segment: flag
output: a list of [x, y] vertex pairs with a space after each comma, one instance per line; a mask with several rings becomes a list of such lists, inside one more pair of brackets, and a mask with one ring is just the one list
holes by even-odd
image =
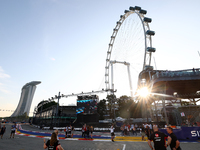
[[180, 113], [182, 117], [185, 116], [184, 112], [182, 112]]

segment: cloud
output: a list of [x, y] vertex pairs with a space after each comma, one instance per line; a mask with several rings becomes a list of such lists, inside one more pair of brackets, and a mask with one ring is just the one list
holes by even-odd
[[[2, 79], [1, 82], [3, 79], [10, 78], [10, 75], [6, 74], [2, 67], [0, 65], [0, 79]], [[7, 90], [6, 91], [5, 85], [2, 83], [0, 83], [0, 92], [2, 92], [8, 94], [11, 92]]]
[[5, 89], [4, 88], [2, 83], [0, 83], [0, 91], [7, 94], [11, 92]]
[[10, 78], [10, 75], [6, 74], [2, 67], [0, 65], [0, 78]]

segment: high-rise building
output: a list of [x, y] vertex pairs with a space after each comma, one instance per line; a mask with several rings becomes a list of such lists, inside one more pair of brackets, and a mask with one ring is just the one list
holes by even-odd
[[40, 84], [42, 82], [38, 81], [33, 81], [31, 82], [30, 82], [26, 84], [22, 87], [20, 100], [16, 109], [12, 115], [10, 116], [13, 117], [23, 115], [25, 113], [27, 113], [28, 116], [30, 111], [32, 101], [33, 99], [34, 94], [36, 89], [36, 85]]

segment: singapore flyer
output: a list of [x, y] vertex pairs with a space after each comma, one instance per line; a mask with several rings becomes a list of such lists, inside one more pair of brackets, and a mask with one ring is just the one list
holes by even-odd
[[119, 21], [118, 20], [115, 27], [113, 30], [108, 48], [106, 61], [105, 72], [105, 79], [106, 89], [117, 89], [117, 95], [124, 95], [133, 96], [137, 88], [138, 80], [139, 73], [152, 65], [151, 63], [152, 53], [155, 52], [155, 48], [152, 47], [152, 36], [156, 33], [150, 30], [149, 24], [151, 23], [152, 19], [144, 16], [148, 13], [146, 10], [141, 9], [141, 7], [136, 6], [134, 7], [130, 7], [129, 10], [125, 10], [124, 15], [121, 15]]

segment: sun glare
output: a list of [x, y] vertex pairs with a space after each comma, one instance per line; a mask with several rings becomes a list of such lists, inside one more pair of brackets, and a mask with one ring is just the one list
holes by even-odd
[[148, 96], [149, 95], [149, 91], [147, 87], [142, 87], [142, 88], [138, 90], [138, 92], [139, 96], [144, 97], [144, 98]]

